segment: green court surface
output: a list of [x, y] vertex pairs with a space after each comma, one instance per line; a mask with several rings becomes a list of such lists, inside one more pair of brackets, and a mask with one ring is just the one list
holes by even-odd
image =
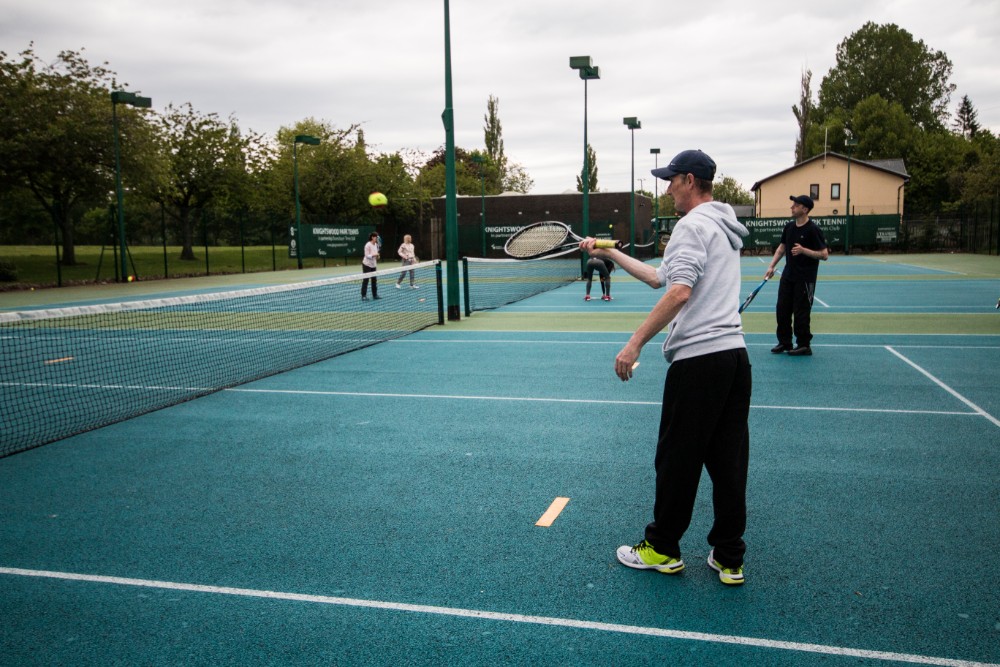
[[[1000, 665], [1000, 597], [992, 586], [1000, 567], [1000, 382], [996, 368], [1000, 354], [1000, 262], [997, 258], [849, 257], [837, 256], [820, 268], [812, 358], [771, 355], [775, 285], [766, 286], [744, 317], [754, 376], [745, 586], [726, 588], [706, 565], [712, 489], [705, 475], [691, 527], [682, 542], [687, 568], [677, 577], [631, 570], [616, 563], [615, 547], [638, 541], [651, 515], [655, 437], [665, 369], [660, 336], [646, 347], [632, 382], [622, 383], [613, 374], [613, 357], [661, 293], [614, 272], [611, 302], [584, 301], [582, 283], [150, 413], [0, 459], [0, 657], [10, 665], [372, 665]], [[34, 303], [14, 303], [0, 293], [0, 310], [118, 300], [134, 285], [92, 292], [38, 292]], [[219, 290], [217, 283], [173, 281], [143, 288], [157, 294]], [[757, 285], [766, 263], [744, 258], [744, 294]], [[535, 524], [558, 497], [569, 500], [548, 527]]]

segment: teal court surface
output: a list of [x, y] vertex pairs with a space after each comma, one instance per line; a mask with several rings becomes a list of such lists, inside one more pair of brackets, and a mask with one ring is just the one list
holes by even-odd
[[[646, 347], [630, 383], [613, 376], [613, 357], [661, 293], [614, 272], [611, 302], [583, 302], [584, 284], [576, 282], [509, 305], [190, 400], [0, 459], [0, 657], [10, 665], [198, 664], [287, 665], [449, 664], [560, 665], [1000, 665], [1000, 597], [994, 584], [1000, 567], [1000, 310], [996, 258], [836, 257], [822, 265], [814, 314], [814, 357], [771, 355], [775, 284], [767, 285], [743, 316], [754, 375], [745, 586], [726, 588], [706, 563], [712, 487], [705, 475], [691, 526], [682, 543], [687, 569], [675, 576], [631, 570], [616, 563], [615, 548], [638, 541], [651, 515], [654, 449], [663, 379], [662, 334]], [[760, 282], [768, 257], [744, 259], [744, 295]], [[121, 293], [71, 293], [78, 302], [110, 302]], [[69, 306], [47, 291], [34, 307]], [[212, 291], [211, 284], [182, 284], [184, 293]], [[154, 288], [163, 297], [172, 282]]]

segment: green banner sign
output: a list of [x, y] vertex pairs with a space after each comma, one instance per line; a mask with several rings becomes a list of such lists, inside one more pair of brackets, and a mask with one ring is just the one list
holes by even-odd
[[357, 256], [362, 256], [370, 233], [376, 231], [374, 226], [369, 225], [355, 226], [302, 225], [302, 240], [296, 239], [296, 226], [292, 224], [290, 228], [289, 258], [296, 258], [301, 245], [302, 258], [327, 258]]
[[[846, 216], [833, 216], [811, 217], [810, 219], [819, 226], [829, 247], [836, 250], [845, 248], [848, 244], [853, 247], [871, 247], [898, 243], [899, 237], [900, 220], [898, 215], [853, 215], [849, 224]], [[749, 230], [750, 236], [745, 242], [745, 247], [749, 250], [759, 249], [772, 251], [779, 244], [784, 226], [792, 220], [788, 218], [750, 218], [742, 217], [738, 219]], [[661, 217], [656, 222], [656, 227], [661, 234], [670, 234], [678, 217]]]

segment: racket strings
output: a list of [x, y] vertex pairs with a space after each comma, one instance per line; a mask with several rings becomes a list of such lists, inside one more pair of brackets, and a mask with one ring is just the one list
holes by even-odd
[[539, 224], [526, 228], [508, 240], [505, 250], [511, 257], [533, 257], [560, 246], [568, 237], [567, 229], [560, 225], [553, 225]]

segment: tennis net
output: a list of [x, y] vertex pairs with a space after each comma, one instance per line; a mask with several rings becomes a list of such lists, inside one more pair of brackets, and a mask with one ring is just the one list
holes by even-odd
[[[444, 323], [440, 263], [436, 260], [398, 269], [278, 286], [142, 301], [0, 314], [0, 457], [5, 456], [224, 389], [299, 367]], [[378, 277], [379, 299], [361, 300], [361, 279]], [[393, 283], [412, 269], [417, 289], [410, 289], [410, 274], [405, 276], [400, 290]]]
[[581, 278], [581, 261], [578, 255], [571, 258], [562, 257], [527, 260], [472, 258], [463, 258], [463, 270], [465, 314], [470, 316], [473, 311], [492, 309], [530, 297], [566, 285]]

